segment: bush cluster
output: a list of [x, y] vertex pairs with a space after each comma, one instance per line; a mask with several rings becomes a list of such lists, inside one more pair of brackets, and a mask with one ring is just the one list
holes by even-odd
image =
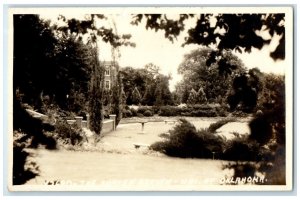
[[122, 115], [124, 118], [128, 118], [133, 116], [133, 114], [130, 109], [126, 110], [128, 109], [124, 109], [122, 113]]
[[176, 126], [173, 130], [170, 131], [170, 135], [168, 139], [164, 141], [155, 143], [149, 148], [166, 154], [170, 156], [179, 157], [183, 157], [183, 158], [187, 157], [208, 158], [212, 158], [214, 152], [222, 152], [222, 138], [214, 134], [209, 133], [206, 129], [202, 129], [198, 131], [196, 130], [195, 126], [191, 124], [191, 123], [184, 119], [180, 119], [180, 124]]
[[138, 116], [137, 115], [138, 113], [136, 109], [132, 108], [131, 107], [130, 111], [132, 115], [132, 117]]
[[225, 145], [224, 151], [222, 157], [224, 160], [253, 161], [258, 161], [262, 159], [262, 156], [260, 152], [260, 147], [258, 143], [254, 141], [250, 141], [249, 142], [248, 137], [243, 136], [245, 137], [237, 137], [232, 140], [228, 141]]
[[79, 145], [83, 142], [84, 136], [84, 134], [81, 128], [80, 128], [75, 124], [71, 124], [73, 125], [68, 124], [67, 121], [58, 121], [55, 126], [56, 139], [58, 140], [62, 140], [63, 142], [63, 143], [75, 145]]
[[152, 112], [152, 107], [150, 106], [140, 106], [139, 108], [138, 106], [137, 113], [143, 114], [148, 110]]
[[152, 116], [157, 112], [154, 112], [158, 109], [154, 107], [156, 106], [140, 106], [138, 109], [130, 108], [127, 105], [123, 111], [123, 117], [125, 118], [134, 117], [138, 116], [136, 117], [148, 117]]
[[228, 141], [224, 138], [216, 134], [216, 130], [233, 119], [223, 120], [212, 124], [206, 129], [196, 130], [195, 126], [186, 120], [185, 119], [181, 119], [179, 124], [174, 127], [170, 132], [166, 140], [154, 143], [149, 147], [153, 150], [158, 151], [167, 155], [175, 157], [180, 157], [185, 158], [189, 157], [196, 158], [215, 158], [225, 160], [254, 161], [258, 161], [262, 159], [262, 153], [257, 142], [251, 141], [247, 136], [239, 137], [235, 139]]
[[223, 117], [227, 116], [228, 113], [226, 108], [219, 106], [218, 107], [209, 105], [190, 105], [186, 107], [168, 106], [141, 106], [137, 109], [126, 107], [123, 111], [123, 117], [126, 117], [125, 118], [138, 116], [139, 117], [149, 117], [155, 115], [153, 114], [157, 114], [160, 116], [184, 116], [189, 117], [215, 117], [219, 116]]
[[153, 113], [149, 110], [147, 110], [142, 114], [146, 117], [154, 116], [153, 115]]
[[48, 130], [49, 131], [55, 130], [53, 126], [45, 121], [45, 119], [40, 119], [32, 117], [25, 109], [27, 108], [32, 109], [32, 108], [23, 106], [21, 102], [18, 99], [14, 98], [13, 107], [14, 112], [13, 113], [13, 150], [13, 177], [12, 177], [14, 185], [24, 184], [25, 183], [39, 174], [38, 166], [33, 162], [32, 162], [27, 159], [31, 156], [30, 153], [26, 152], [25, 148], [36, 148], [41, 145], [48, 149], [56, 149], [56, 141], [51, 137], [45, 134]]
[[190, 105], [186, 107], [166, 106], [161, 106], [158, 114], [161, 116], [181, 116], [200, 117], [209, 117], [226, 116], [227, 114], [224, 108], [220, 107], [213, 107], [209, 105]]

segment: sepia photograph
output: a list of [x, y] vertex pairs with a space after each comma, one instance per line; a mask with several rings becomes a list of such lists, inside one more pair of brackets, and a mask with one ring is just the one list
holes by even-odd
[[293, 7], [219, 7], [44, 7], [8, 8], [9, 105], [8, 178], [9, 191], [292, 191], [293, 185]]

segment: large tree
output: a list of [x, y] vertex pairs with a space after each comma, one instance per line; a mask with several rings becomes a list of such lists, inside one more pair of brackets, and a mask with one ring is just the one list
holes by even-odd
[[154, 96], [155, 98], [154, 105], [158, 106], [167, 105], [172, 105], [174, 104], [173, 97], [169, 89], [169, 81], [171, 78], [170, 76], [166, 76], [161, 74], [155, 78], [156, 89], [155, 87]]
[[143, 104], [148, 105], [162, 106], [163, 105], [172, 105], [174, 104], [172, 95], [169, 88], [169, 82], [171, 78], [170, 74], [167, 76], [160, 73], [160, 67], [157, 66], [152, 63], [148, 63], [150, 64], [145, 65], [145, 68], [147, 73], [150, 78], [147, 84], [145, 93], [143, 97]]
[[[90, 44], [84, 44], [82, 40], [78, 40], [74, 35], [65, 35], [58, 38], [58, 44], [57, 44], [52, 58], [54, 61], [52, 68], [53, 69], [52, 73], [55, 78], [54, 80], [50, 80], [52, 88], [47, 88], [54, 100], [58, 105], [64, 109], [72, 111], [77, 113], [81, 110], [86, 110], [86, 103], [85, 103], [88, 99], [88, 93], [89, 83], [91, 76], [93, 62], [92, 47]], [[82, 97], [81, 101], [77, 102], [80, 96]]]
[[102, 124], [104, 117], [103, 111], [104, 89], [104, 74], [105, 68], [100, 63], [98, 56], [98, 50], [96, 46], [93, 50], [93, 54], [94, 60], [92, 67], [92, 77], [90, 82], [89, 95], [90, 100], [89, 101], [89, 111], [91, 120], [90, 121], [90, 126], [91, 130], [95, 132], [96, 134], [100, 134], [102, 129]]
[[261, 76], [262, 74], [259, 69], [253, 68], [254, 69], [250, 69], [248, 73], [241, 73], [236, 76], [233, 80], [232, 88], [231, 93], [228, 97], [228, 105], [229, 103], [231, 109], [234, 110], [240, 105], [241, 109], [245, 112], [253, 112], [254, 110], [257, 106], [258, 96], [259, 96], [262, 89], [262, 83]]
[[50, 89], [54, 81], [55, 75], [55, 70], [53, 70], [54, 63], [51, 57], [55, 49], [56, 44], [58, 42], [50, 28], [49, 23], [41, 21], [37, 15], [14, 15], [14, 43], [13, 84], [14, 96], [16, 92], [22, 96], [22, 100], [38, 107], [40, 109], [41, 105], [40, 93], [46, 89]]
[[136, 69], [132, 67], [125, 67], [120, 69], [121, 77], [122, 75], [122, 80], [124, 91], [126, 95], [126, 104], [129, 105], [133, 104], [132, 96], [132, 92], [133, 92], [136, 87], [142, 96], [145, 94], [147, 86], [148, 83], [151, 82], [151, 77], [148, 73], [145, 68], [140, 68]]
[[122, 79], [123, 84], [125, 93], [127, 97], [126, 102], [129, 105], [135, 104], [138, 102], [134, 98], [133, 92], [137, 89], [142, 97], [142, 104], [147, 105], [169, 105], [173, 104], [172, 95], [169, 89], [169, 84], [170, 76], [166, 76], [160, 73], [160, 67], [152, 63], [148, 63], [150, 64], [146, 64], [144, 68], [137, 68], [137, 69], [130, 67], [126, 67], [121, 69]]
[[[220, 101], [224, 100], [230, 88], [228, 87], [231, 83], [236, 73], [241, 73], [239, 72], [245, 71], [244, 66], [242, 62], [238, 57], [234, 55], [229, 51], [224, 51], [221, 58], [230, 65], [235, 66], [234, 71], [226, 73], [221, 73], [218, 69], [221, 67], [216, 63], [210, 66], [207, 65], [207, 62], [210, 58], [210, 54], [214, 51], [209, 48], [200, 48], [195, 50], [194, 50], [184, 56], [184, 60], [183, 61], [178, 68], [178, 71], [183, 77], [182, 81], [177, 85], [177, 92], [181, 97], [181, 102], [186, 103], [189, 94], [192, 89], [197, 91], [201, 88], [203, 88], [207, 98], [210, 102], [221, 103]], [[218, 98], [221, 97], [221, 99]]]

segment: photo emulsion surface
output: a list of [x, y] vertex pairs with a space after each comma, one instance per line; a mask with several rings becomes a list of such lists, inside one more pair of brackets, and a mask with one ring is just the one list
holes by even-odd
[[284, 191], [292, 189], [293, 121], [292, 115], [293, 95], [293, 31], [292, 8], [231, 7], [207, 8], [203, 7], [159, 8], [102, 8], [9, 8], [9, 37], [10, 106], [11, 120], [9, 134], [9, 174], [8, 183], [10, 191]]

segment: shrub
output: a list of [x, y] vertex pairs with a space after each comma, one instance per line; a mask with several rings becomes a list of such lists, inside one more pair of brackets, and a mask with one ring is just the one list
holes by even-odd
[[215, 111], [213, 110], [195, 110], [191, 112], [191, 116], [196, 117], [216, 117], [217, 115]]
[[234, 139], [227, 142], [223, 156], [222, 156], [224, 160], [246, 161], [259, 161], [263, 158], [260, 152], [260, 147], [258, 143], [254, 141], [250, 141], [245, 135], [244, 137], [237, 137]]
[[190, 112], [181, 112], [180, 116], [181, 114], [181, 116], [190, 117], [192, 116], [192, 113]]
[[180, 114], [180, 111], [181, 109], [177, 107], [171, 106], [162, 106], [161, 108], [160, 106], [159, 116], [176, 116]]
[[150, 106], [140, 106], [139, 108], [138, 106], [137, 113], [143, 114], [148, 110], [152, 112], [153, 114], [152, 109], [152, 107]]
[[123, 113], [122, 114], [124, 118], [127, 118], [132, 117], [132, 113], [131, 110], [123, 110]]
[[39, 175], [39, 173], [38, 166], [33, 161], [29, 161], [29, 159], [27, 159], [33, 155], [24, 150], [26, 148], [30, 147], [32, 139], [32, 136], [28, 136], [27, 134], [20, 131], [14, 130], [13, 135], [13, 184], [16, 185], [24, 184], [25, 183], [29, 180]]
[[59, 109], [57, 114], [58, 114], [59, 117], [67, 120], [68, 119], [74, 119], [77, 115], [75, 113], [68, 111], [60, 109]]
[[187, 107], [166, 106], [164, 106], [160, 107], [160, 111], [157, 113], [161, 116], [177, 116], [181, 115], [182, 116], [201, 117], [214, 117], [218, 116], [218, 115], [215, 108], [210, 106], [211, 105], [195, 105], [191, 106], [191, 105]]
[[150, 149], [163, 153], [167, 155], [169, 154], [165, 152], [167, 151], [166, 150], [169, 148], [169, 144], [165, 142], [157, 142], [155, 143], [150, 146]]
[[188, 108], [190, 108], [194, 110], [210, 110], [214, 108], [208, 104], [196, 104], [194, 105], [189, 105]]
[[110, 109], [104, 109], [103, 114], [104, 119], [109, 119], [110, 117], [109, 116], [111, 113]]
[[147, 117], [153, 116], [152, 112], [150, 110], [147, 110], [142, 114]]
[[181, 157], [185, 158], [186, 157], [208, 158], [212, 158], [214, 152], [221, 152], [222, 150], [223, 141], [221, 137], [215, 135], [208, 132], [207, 129], [202, 129], [198, 131], [196, 130], [195, 126], [191, 124], [191, 123], [184, 119], [180, 119], [181, 123], [175, 126], [173, 130], [171, 130], [169, 138], [165, 141], [155, 143], [149, 147], [152, 149], [164, 153], [170, 156]]
[[32, 137], [32, 142], [31, 140], [30, 146], [31, 148], [35, 148], [39, 146], [40, 145], [44, 145], [48, 149], [55, 149], [56, 147], [56, 143], [54, 139], [50, 137], [48, 137], [43, 133], [46, 131], [52, 131], [55, 129], [54, 128], [51, 124], [45, 123], [41, 119], [32, 117], [24, 108], [18, 100], [14, 100], [13, 109], [13, 129], [18, 131], [20, 130], [27, 135], [28, 138]]
[[215, 133], [217, 129], [218, 129], [224, 125], [230, 122], [232, 122], [236, 121], [235, 119], [231, 118], [229, 119], [224, 119], [211, 124], [210, 125], [208, 129], [209, 132], [214, 133]]
[[[19, 185], [24, 184], [29, 180], [39, 175], [39, 173], [38, 166], [33, 162], [28, 162], [28, 157], [32, 155], [24, 150], [23, 147], [14, 146], [13, 149], [13, 185]], [[26, 169], [25, 167], [26, 164]]]
[[217, 116], [224, 117], [226, 117], [228, 114], [227, 109], [224, 107], [218, 107], [214, 108], [216, 109]]
[[170, 137], [171, 136], [167, 133], [162, 133], [158, 136], [160, 137], [169, 139]]
[[[257, 183], [257, 184], [278, 185], [286, 185], [285, 164], [285, 155], [283, 147], [276, 148], [273, 151], [271, 148], [261, 147], [260, 148], [256, 158], [252, 160], [256, 161], [256, 162], [236, 162], [232, 164], [228, 164], [223, 166], [224, 169], [232, 169], [234, 172], [234, 177], [237, 178], [247, 177], [251, 176], [252, 177], [257, 173], [265, 174], [265, 179], [266, 181]], [[257, 149], [250, 148], [253, 147], [253, 143], [251, 141], [251, 145], [243, 145], [250, 147], [248, 152], [252, 151], [252, 155], [249, 157], [249, 161], [251, 161], [251, 157], [256, 157], [253, 155]], [[234, 155], [235, 160], [236, 158], [238, 149], [237, 148]], [[241, 159], [244, 160], [246, 159]]]
[[[272, 162], [262, 162], [262, 163], [259, 169], [260, 172], [266, 173], [266, 177], [265, 178], [269, 181], [265, 182], [265, 184], [280, 185], [286, 185], [286, 159], [285, 147], [281, 146], [279, 147], [278, 147], [272, 152], [270, 157], [273, 157], [269, 160]], [[269, 164], [272, 163], [271, 165]]]
[[55, 128], [50, 124], [45, 123], [40, 119], [34, 118], [27, 112], [21, 103], [18, 99], [14, 98], [13, 107], [13, 170], [13, 175], [12, 179], [14, 185], [24, 184], [29, 180], [35, 177], [39, 174], [38, 167], [35, 162], [28, 162], [28, 158], [32, 155], [23, 149], [28, 147], [32, 148], [36, 148], [40, 145], [44, 145], [48, 149], [56, 149], [56, 142], [53, 137], [49, 137], [45, 135], [45, 131], [51, 131]]
[[163, 134], [160, 136], [167, 139], [163, 141], [152, 144], [150, 148], [157, 151], [164, 153], [169, 156], [184, 157], [213, 158], [212, 157], [213, 154], [218, 155], [218, 159], [241, 161], [267, 161], [271, 159], [271, 150], [267, 148], [262, 148], [259, 143], [254, 140], [250, 140], [247, 136], [241, 136], [237, 132], [235, 139], [227, 141], [221, 137], [215, 134], [216, 130], [225, 124], [236, 120], [232, 119], [225, 119], [212, 124], [210, 126], [208, 129], [202, 129], [198, 130], [190, 123], [184, 119], [180, 119], [181, 123], [175, 126], [173, 130], [171, 130], [169, 135]]
[[138, 113], [136, 112], [138, 111], [133, 108], [130, 108], [131, 114], [132, 112], [132, 117], [138, 116], [137, 115]]
[[144, 117], [144, 115], [140, 113], [137, 113], [137, 117]]
[[79, 128], [75, 125], [71, 125], [69, 124], [65, 121], [60, 121], [56, 124], [55, 129], [55, 131], [57, 134], [58, 139], [60, 139], [64, 141], [64, 143], [75, 145], [80, 145], [84, 138], [84, 134], [81, 128]]
[[191, 114], [191, 116], [198, 117], [215, 117], [217, 116], [216, 109], [213, 107], [207, 104], [203, 105], [195, 104], [197, 105], [190, 106], [189, 105], [187, 109]]
[[[249, 125], [251, 132], [250, 138], [251, 138], [262, 144], [266, 144], [271, 138], [273, 133], [272, 127], [270, 121], [270, 119], [273, 117], [269, 114], [263, 114], [263, 115], [255, 117], [249, 124]], [[279, 125], [280, 124], [276, 125], [279, 126]]]
[[[238, 177], [240, 180], [245, 177], [255, 177], [256, 168], [255, 164], [249, 162], [243, 163], [235, 162], [237, 163], [230, 163], [223, 166], [223, 169], [232, 169], [234, 172], [233, 177], [234, 179], [232, 180], [237, 180]], [[228, 184], [235, 185], [240, 183], [236, 182], [233, 181], [232, 183], [225, 183]]]
[[87, 120], [87, 113], [83, 111], [79, 111], [77, 114], [77, 116], [82, 116], [83, 118], [83, 120]]
[[153, 114], [158, 114], [159, 110], [160, 110], [160, 106], [154, 106], [156, 105], [152, 106], [152, 110]]
[[196, 130], [195, 126], [191, 124], [191, 123], [184, 119], [180, 119], [181, 123], [177, 125], [171, 130], [169, 135], [163, 134], [160, 136], [166, 138], [166, 141], [157, 142], [150, 146], [151, 149], [158, 151], [170, 156], [181, 157], [212, 158], [214, 154], [220, 159], [229, 160], [252, 161], [259, 161], [263, 159], [261, 158], [267, 159], [268, 151], [263, 152], [260, 147], [259, 143], [252, 140], [249, 140], [248, 136], [241, 136], [237, 133], [235, 139], [227, 141], [221, 137], [216, 134], [214, 134], [216, 130], [225, 124], [229, 122], [234, 121], [234, 119], [228, 119], [222, 120], [212, 124], [208, 129], [204, 129]]
[[232, 114], [232, 115], [236, 117], [248, 117], [249, 115], [249, 114], [242, 111], [235, 111], [230, 113]]

